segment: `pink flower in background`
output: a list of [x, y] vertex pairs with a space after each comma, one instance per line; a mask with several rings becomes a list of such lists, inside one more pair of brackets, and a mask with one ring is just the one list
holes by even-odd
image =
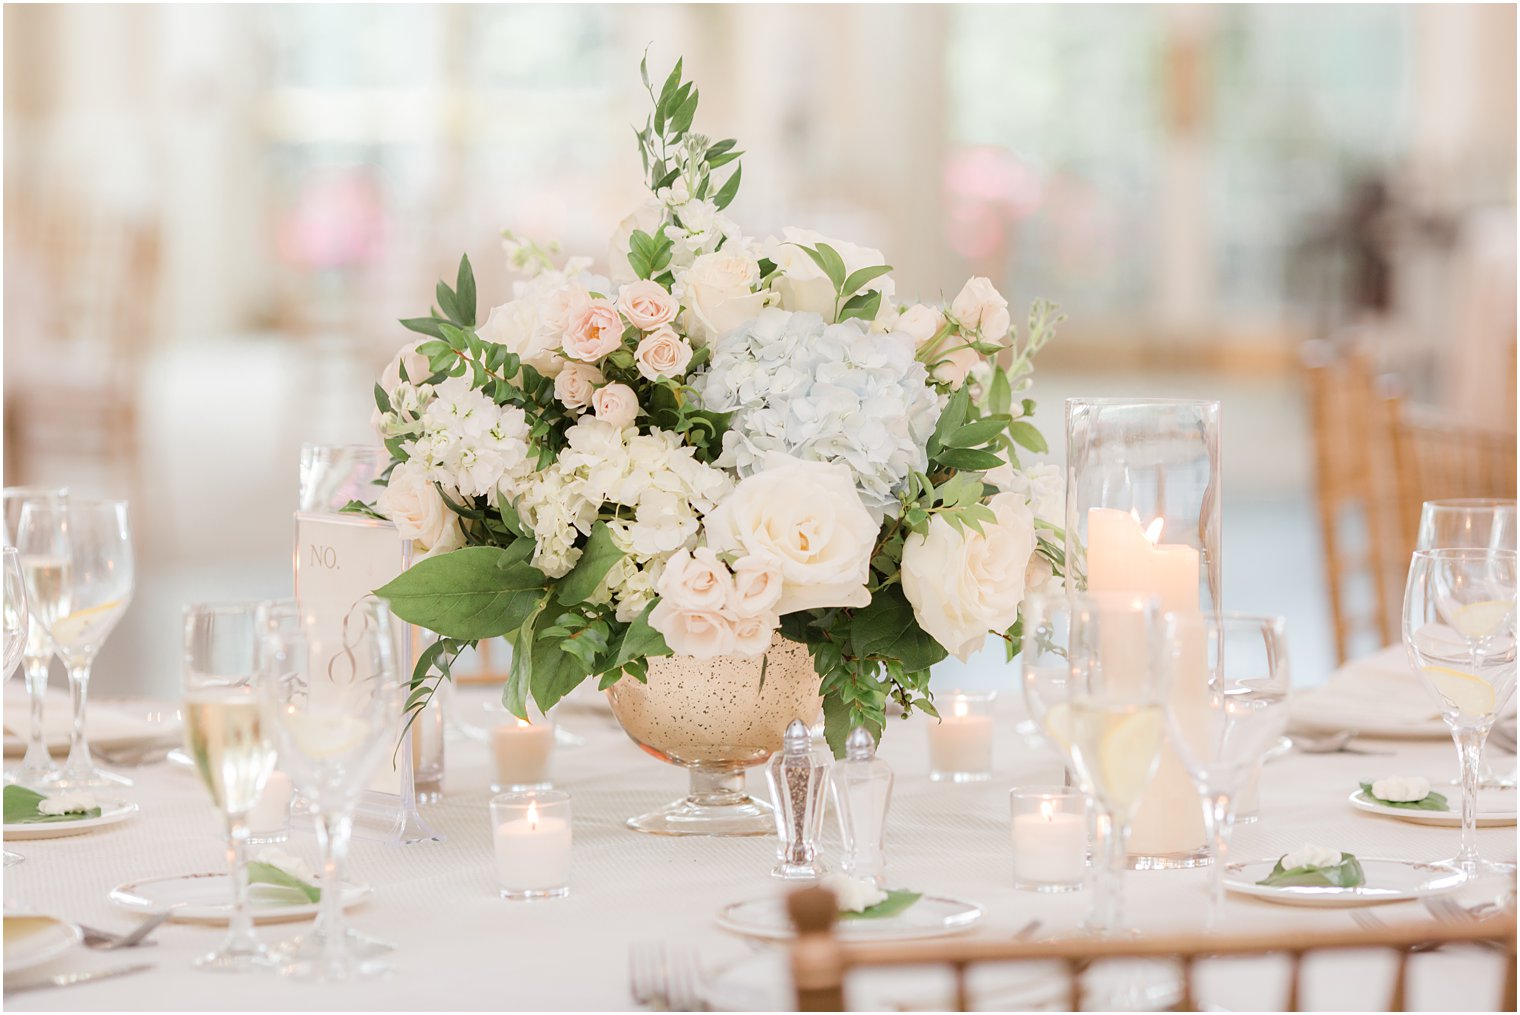
[[387, 221], [381, 188], [368, 167], [334, 167], [316, 170], [301, 180], [294, 200], [276, 222], [276, 246], [282, 260], [307, 270], [345, 269], [361, 265], [374, 259], [382, 248]]

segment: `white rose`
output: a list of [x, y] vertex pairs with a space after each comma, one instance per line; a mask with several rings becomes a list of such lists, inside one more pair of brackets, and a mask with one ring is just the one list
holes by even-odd
[[733, 566], [734, 578], [733, 595], [729, 603], [729, 611], [740, 618], [759, 616], [773, 612], [783, 592], [783, 579], [780, 567], [776, 560], [770, 556], [748, 555], [737, 559]]
[[[810, 230], [786, 226], [781, 240], [767, 240], [766, 256], [778, 266], [778, 274], [771, 284], [779, 296], [781, 308], [792, 311], [808, 311], [817, 313], [827, 321], [834, 321], [836, 294], [834, 284], [801, 247], [817, 248], [818, 242], [826, 243], [838, 253], [844, 262], [846, 276], [862, 268], [885, 264], [881, 251], [828, 237]], [[894, 284], [888, 275], [870, 281], [860, 292], [877, 291], [881, 292], [881, 307], [877, 314], [890, 314]]]
[[1020, 496], [1000, 493], [988, 502], [996, 520], [983, 524], [981, 534], [969, 528], [959, 531], [938, 515], [930, 521], [927, 535], [911, 534], [905, 542], [902, 557], [902, 586], [921, 628], [963, 662], [982, 645], [988, 631], [1003, 631], [1013, 623], [1025, 594], [1026, 573], [1036, 545], [1032, 511]]
[[986, 277], [973, 277], [967, 281], [951, 305], [951, 314], [964, 329], [978, 332], [986, 341], [1001, 342], [1007, 336], [1011, 323], [1007, 301]]
[[605, 383], [605, 377], [599, 369], [593, 365], [576, 362], [569, 362], [554, 379], [554, 396], [569, 409], [582, 409], [591, 405], [596, 387]]
[[548, 326], [541, 316], [542, 307], [536, 305], [534, 297], [526, 296], [492, 308], [485, 323], [475, 330], [482, 340], [502, 345], [540, 373], [550, 377], [556, 374], [564, 362], [558, 350], [562, 340], [559, 331]]
[[376, 509], [393, 523], [402, 538], [414, 541], [425, 554], [441, 553], [463, 546], [464, 538], [458, 516], [449, 508], [433, 483], [428, 480], [426, 467], [411, 461], [397, 465], [391, 473], [388, 483], [377, 499]]
[[664, 212], [660, 204], [653, 200], [648, 200], [622, 219], [618, 224], [611, 240], [608, 259], [610, 275], [614, 282], [625, 282], [634, 280], [637, 276], [631, 267], [628, 258], [632, 233], [637, 230], [653, 235], [658, 229], [663, 219]]
[[984, 473], [985, 481], [997, 487], [1000, 491], [1018, 494], [1028, 501], [1035, 516], [1038, 520], [1057, 526], [1064, 526], [1065, 474], [1061, 467], [1049, 462], [1039, 462], [1016, 471], [1006, 460], [1003, 464]]
[[642, 331], [648, 332], [673, 320], [679, 309], [678, 301], [661, 285], [653, 280], [644, 279], [620, 287], [616, 306], [623, 316], [635, 327]]
[[686, 611], [661, 599], [650, 613], [650, 625], [661, 633], [670, 649], [677, 655], [705, 659], [734, 654], [736, 639], [731, 623], [720, 613], [704, 611]]
[[849, 467], [841, 463], [800, 461], [778, 453], [768, 457], [765, 469], [739, 481], [729, 496], [704, 519], [708, 544], [719, 551], [769, 557], [777, 563], [783, 579], [783, 591], [775, 607], [778, 615], [819, 607], [861, 607], [871, 602], [866, 583], [878, 527], [861, 501]]
[[965, 340], [958, 336], [952, 336], [947, 340], [946, 348], [952, 351], [938, 353], [930, 373], [937, 380], [948, 385], [953, 390], [958, 390], [964, 383], [974, 367], [982, 361], [981, 354], [966, 344]]
[[613, 383], [597, 389], [591, 398], [591, 405], [597, 418], [620, 428], [628, 427], [634, 422], [639, 408], [636, 394], [629, 386], [619, 383]]
[[779, 619], [775, 614], [737, 618], [731, 621], [735, 639], [735, 654], [748, 656], [759, 656], [764, 654], [772, 644]]
[[1284, 855], [1281, 860], [1284, 869], [1289, 870], [1305, 867], [1323, 868], [1337, 866], [1342, 862], [1342, 851], [1314, 844], [1305, 844], [1295, 851]]
[[693, 342], [700, 345], [734, 329], [756, 316], [765, 307], [766, 293], [752, 291], [759, 281], [759, 269], [757, 260], [744, 253], [725, 251], [699, 255], [677, 281], [676, 289], [682, 303], [688, 310], [687, 331]]
[[642, 338], [635, 351], [634, 360], [641, 375], [652, 381], [668, 377], [679, 377], [686, 369], [693, 355], [693, 349], [668, 326], [662, 325]]
[[727, 568], [710, 547], [700, 547], [693, 551], [681, 550], [670, 557], [655, 587], [662, 599], [683, 610], [714, 612], [722, 612], [733, 593], [733, 582]]
[[1392, 777], [1373, 781], [1371, 794], [1379, 799], [1394, 802], [1413, 802], [1422, 800], [1430, 794], [1431, 788], [1428, 780], [1421, 777]]
[[916, 304], [903, 311], [890, 326], [890, 330], [905, 333], [912, 337], [916, 348], [921, 348], [935, 337], [944, 324], [943, 313], [937, 308], [922, 304]]

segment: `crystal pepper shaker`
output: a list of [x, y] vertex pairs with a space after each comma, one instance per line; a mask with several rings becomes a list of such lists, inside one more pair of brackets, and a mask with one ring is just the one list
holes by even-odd
[[876, 756], [876, 741], [867, 728], [855, 727], [847, 737], [845, 758], [833, 768], [830, 781], [843, 844], [842, 871], [855, 879], [872, 881], [880, 888], [883, 884], [885, 826], [894, 778], [890, 765]]
[[782, 752], [772, 758], [767, 769], [767, 777], [774, 802], [778, 833], [782, 846], [777, 864], [771, 872], [774, 877], [791, 880], [816, 879], [826, 870], [817, 856], [817, 844], [821, 829], [829, 760], [815, 754], [808, 726], [802, 720], [793, 720], [785, 730]]

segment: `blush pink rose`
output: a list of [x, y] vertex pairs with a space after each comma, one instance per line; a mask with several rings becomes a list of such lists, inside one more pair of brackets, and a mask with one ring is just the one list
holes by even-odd
[[693, 349], [668, 326], [661, 326], [642, 338], [634, 354], [635, 364], [641, 375], [650, 380], [680, 376], [685, 370], [693, 356]]
[[656, 585], [656, 590], [662, 599], [683, 610], [721, 612], [733, 594], [733, 583], [727, 568], [710, 548], [700, 547], [694, 551], [680, 550], [669, 559]]
[[626, 385], [619, 383], [612, 383], [597, 389], [592, 396], [591, 405], [597, 419], [601, 420], [619, 428], [625, 428], [634, 422], [639, 408], [636, 393]]
[[745, 555], [734, 562], [734, 585], [729, 604], [730, 612], [741, 618], [757, 617], [773, 613], [783, 591], [783, 578], [779, 564], [774, 558], [763, 555]]
[[554, 396], [569, 409], [583, 409], [590, 406], [597, 386], [605, 383], [605, 378], [601, 371], [590, 364], [572, 362], [567, 364], [554, 379]]
[[650, 624], [663, 635], [667, 645], [676, 655], [705, 659], [732, 654], [736, 646], [736, 637], [732, 624], [719, 612], [683, 610], [662, 599], [650, 613]]
[[775, 614], [737, 618], [732, 623], [735, 642], [735, 654], [749, 656], [762, 656], [772, 643], [779, 619]]
[[570, 322], [564, 337], [563, 347], [568, 358], [588, 363], [595, 363], [621, 346], [623, 326], [618, 313], [611, 303], [603, 299], [591, 300]]
[[641, 331], [648, 332], [673, 320], [679, 309], [678, 301], [662, 286], [653, 280], [646, 279], [620, 286], [616, 307], [630, 323]]

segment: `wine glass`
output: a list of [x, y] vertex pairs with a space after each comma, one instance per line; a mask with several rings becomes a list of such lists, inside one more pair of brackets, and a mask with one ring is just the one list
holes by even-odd
[[1103, 860], [1089, 929], [1106, 934], [1121, 932], [1124, 926], [1122, 876], [1127, 864], [1127, 845], [1132, 821], [1159, 762], [1165, 731], [1164, 704], [1165, 670], [1160, 662], [1160, 620], [1156, 600], [1128, 595], [1091, 593], [1072, 599], [1068, 648], [1070, 672], [1067, 690], [1071, 758], [1084, 788], [1090, 790], [1094, 804], [1106, 817], [1110, 831], [1103, 842]]
[[293, 603], [265, 603], [260, 609], [261, 662], [258, 680], [261, 715], [276, 745], [281, 768], [303, 792], [313, 811], [322, 853], [320, 940], [311, 947], [281, 949], [292, 956], [281, 971], [300, 979], [334, 981], [384, 973], [385, 964], [357, 950], [344, 927], [342, 869], [350, 837], [354, 808], [380, 762], [398, 743], [404, 684], [396, 662], [392, 620], [385, 604], [370, 596], [356, 602], [339, 624], [326, 623], [313, 612]]
[[186, 748], [200, 777], [226, 821], [233, 908], [227, 936], [219, 948], [196, 959], [196, 968], [219, 971], [242, 971], [270, 963], [266, 950], [254, 934], [249, 910], [247, 866], [248, 813], [258, 801], [275, 762], [275, 750], [262, 720], [255, 690], [259, 636], [257, 603], [190, 604], [183, 612], [183, 681]]
[[[23, 760], [13, 773], [13, 781], [30, 786], [42, 785], [59, 770], [48, 751], [43, 724], [46, 693], [54, 650], [41, 617], [33, 610], [29, 619], [27, 641], [21, 658], [30, 708], [27, 747]], [[9, 487], [3, 490], [5, 542], [19, 546], [20, 515], [27, 502], [36, 501], [51, 505], [66, 503], [67, 491], [61, 488]], [[22, 554], [21, 563], [24, 580], [28, 569], [28, 558]]]
[[[0, 610], [0, 617], [3, 621], [3, 679], [8, 681], [21, 661], [28, 634], [29, 620], [24, 581], [21, 574], [18, 551], [14, 547], [6, 546], [0, 549], [0, 561], [3, 565], [3, 606]], [[21, 862], [24, 857], [7, 849], [3, 851], [4, 864], [8, 866]]]
[[1213, 843], [1208, 925], [1218, 927], [1223, 916], [1224, 874], [1237, 797], [1288, 726], [1288, 682], [1283, 618], [1234, 615], [1168, 614], [1165, 620], [1163, 664], [1167, 669], [1167, 730], [1183, 764], [1199, 789]]
[[133, 559], [127, 508], [125, 501], [70, 499], [64, 503], [29, 500], [22, 508], [18, 538], [31, 608], [41, 617], [54, 649], [67, 669], [73, 707], [70, 752], [63, 769], [45, 781], [49, 787], [64, 789], [131, 786], [131, 779], [99, 769], [93, 762], [85, 732], [86, 703], [92, 664], [102, 645], [130, 603], [133, 589]]
[[1514, 695], [1516, 678], [1516, 551], [1503, 549], [1447, 548], [1414, 552], [1404, 600], [1403, 638], [1411, 663], [1425, 688], [1436, 700], [1456, 744], [1462, 769], [1462, 832], [1460, 853], [1450, 862], [1472, 876], [1489, 873], [1514, 874], [1515, 866], [1483, 860], [1478, 853], [1475, 828], [1480, 754], [1490, 728]]

